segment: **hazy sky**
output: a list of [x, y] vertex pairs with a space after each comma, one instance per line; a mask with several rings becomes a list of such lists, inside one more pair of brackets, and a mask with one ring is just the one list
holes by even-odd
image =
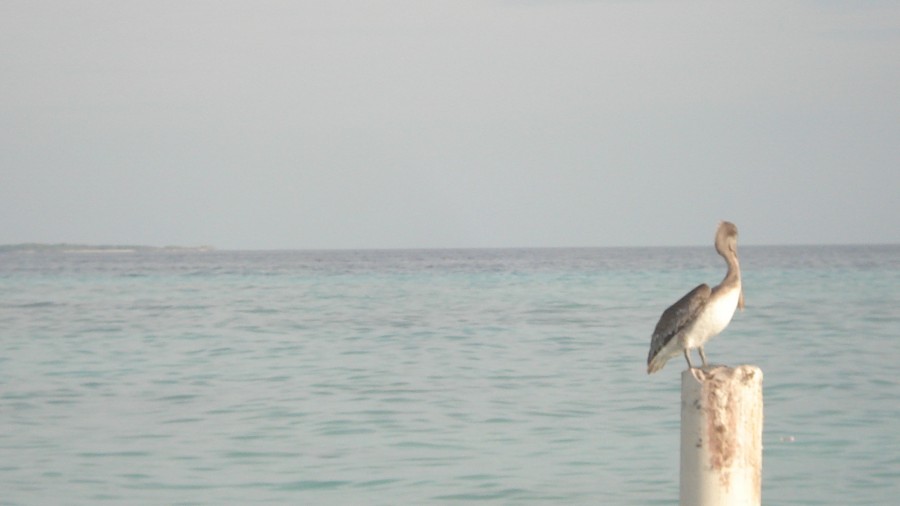
[[900, 242], [900, 1], [820, 1], [686, 2], [669, 0], [571, 1], [510, 0], [70, 1], [0, 0], [0, 243], [54, 242], [212, 245], [222, 249], [660, 245], [710, 244], [719, 219], [737, 222], [744, 244]]

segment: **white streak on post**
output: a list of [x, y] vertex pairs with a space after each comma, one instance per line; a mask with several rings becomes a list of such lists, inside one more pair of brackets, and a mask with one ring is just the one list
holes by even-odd
[[757, 366], [742, 365], [735, 368], [720, 366], [685, 370], [682, 375], [680, 506], [760, 506], [761, 501], [762, 429], [763, 421], [762, 372]]

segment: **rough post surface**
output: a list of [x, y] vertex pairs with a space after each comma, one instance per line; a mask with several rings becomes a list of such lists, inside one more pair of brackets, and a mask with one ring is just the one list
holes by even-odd
[[743, 365], [734, 368], [719, 366], [686, 370], [682, 374], [680, 506], [761, 506], [762, 430], [763, 421], [762, 372], [757, 366]]

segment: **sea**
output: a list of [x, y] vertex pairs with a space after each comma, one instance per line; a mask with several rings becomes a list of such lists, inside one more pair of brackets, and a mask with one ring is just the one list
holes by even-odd
[[[0, 254], [0, 505], [429, 505], [476, 504], [545, 505], [670, 505], [678, 503], [681, 357], [671, 360], [659, 374], [645, 373], [650, 336], [662, 311], [699, 283], [718, 284], [726, 268], [712, 247], [634, 248], [286, 251], [141, 251], [7, 252]], [[900, 245], [746, 246], [740, 249], [746, 307], [705, 349], [711, 363], [756, 365], [764, 371], [763, 503], [769, 505], [896, 505], [900, 494]]]

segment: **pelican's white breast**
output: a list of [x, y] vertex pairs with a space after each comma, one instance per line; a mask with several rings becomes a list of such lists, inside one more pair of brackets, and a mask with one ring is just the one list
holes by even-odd
[[724, 330], [730, 322], [736, 310], [741, 291], [740, 283], [726, 290], [720, 290], [713, 294], [691, 328], [684, 336], [685, 346], [689, 348], [696, 348], [703, 345], [711, 338]]

